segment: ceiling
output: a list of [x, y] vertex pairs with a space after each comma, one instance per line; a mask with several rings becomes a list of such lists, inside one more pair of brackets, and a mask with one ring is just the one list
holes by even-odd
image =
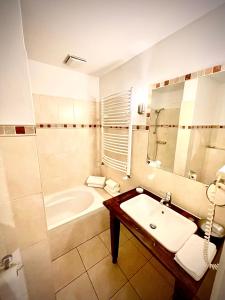
[[[100, 76], [117, 67], [159, 41], [209, 12], [225, 2], [225, 0], [174, 0], [172, 1], [164, 0], [73, 0], [21, 0], [22, 14], [24, 31], [25, 43], [29, 58], [41, 62], [57, 66], [62, 66], [85, 73]], [[65, 65], [63, 61], [68, 54], [78, 56], [87, 60], [87, 63], [73, 68]]]

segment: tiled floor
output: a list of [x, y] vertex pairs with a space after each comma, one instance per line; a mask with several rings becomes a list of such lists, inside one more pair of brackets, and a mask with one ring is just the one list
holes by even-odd
[[119, 256], [117, 264], [112, 264], [110, 252], [110, 234], [108, 230], [95, 237], [64, 255], [53, 262], [53, 267], [55, 282], [56, 300], [106, 300], [110, 299], [117, 300], [134, 300], [138, 299], [155, 300], [170, 300], [173, 293], [174, 280], [168, 271], [155, 260], [140, 242], [134, 238], [128, 230], [122, 226], [121, 230]]

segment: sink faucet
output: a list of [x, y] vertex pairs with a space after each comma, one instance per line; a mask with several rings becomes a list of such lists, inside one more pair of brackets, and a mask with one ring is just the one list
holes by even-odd
[[162, 204], [166, 204], [164, 205], [169, 206], [171, 204], [171, 200], [172, 196], [171, 192], [166, 192], [165, 196], [163, 196], [160, 202]]

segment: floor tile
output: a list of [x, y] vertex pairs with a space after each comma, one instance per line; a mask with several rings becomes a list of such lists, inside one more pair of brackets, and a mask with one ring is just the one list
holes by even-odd
[[88, 269], [104, 258], [108, 255], [109, 255], [109, 251], [108, 250], [102, 241], [102, 240], [97, 236], [88, 241], [78, 247], [77, 248], [79, 252], [86, 269]]
[[[111, 244], [110, 231], [109, 229], [105, 231], [100, 234], [99, 235], [100, 238], [103, 242], [110, 252], [111, 252]], [[125, 235], [123, 231], [120, 231], [120, 238], [119, 245], [122, 246], [128, 239], [126, 235]]]
[[96, 300], [98, 299], [96, 295], [92, 285], [87, 274], [88, 273], [85, 273], [79, 277], [57, 293], [56, 296], [56, 300]]
[[71, 250], [71, 251], [55, 260], [52, 264], [53, 268], [53, 272], [54, 284], [55, 291], [57, 291], [69, 283], [74, 279], [81, 275], [85, 270], [84, 266], [82, 262], [78, 252], [77, 249], [76, 249]]
[[128, 239], [130, 239], [134, 236], [133, 235], [121, 222], [120, 230], [121, 228], [121, 230], [125, 235]]
[[174, 287], [175, 281], [175, 279], [167, 269], [155, 258], [153, 256], [151, 260], [150, 259], [150, 264], [157, 270], [172, 287]]
[[112, 264], [111, 257], [112, 256], [108, 256], [91, 268], [88, 272], [89, 275], [95, 290], [97, 293], [98, 297], [100, 300], [105, 299], [107, 300], [112, 296], [125, 284], [127, 280], [121, 271], [118, 265], [116, 264]]
[[150, 251], [147, 250], [144, 245], [140, 244], [142, 243], [134, 237], [132, 238], [131, 239], [132, 242], [138, 249], [148, 260], [152, 258], [152, 253], [151, 255]]
[[122, 270], [128, 278], [130, 278], [148, 261], [134, 245], [131, 240], [128, 240], [124, 245], [120, 247], [119, 252], [118, 259], [118, 263]]
[[114, 300], [139, 300], [140, 298], [132, 287], [129, 282], [123, 286], [111, 299]]
[[171, 296], [173, 292], [173, 290], [166, 280], [162, 277], [160, 273], [156, 271], [156, 269], [148, 262], [142, 269], [138, 271], [138, 273], [133, 276], [130, 281], [131, 284], [136, 291], [142, 300], [167, 300], [171, 299]]

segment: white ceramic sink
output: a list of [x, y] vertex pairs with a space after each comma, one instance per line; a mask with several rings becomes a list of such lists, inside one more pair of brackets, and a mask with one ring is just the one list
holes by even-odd
[[185, 242], [197, 229], [196, 224], [191, 221], [168, 207], [167, 207], [149, 196], [144, 194], [142, 194], [128, 200], [124, 202], [120, 205], [121, 209], [129, 215], [133, 219], [142, 227], [148, 232], [161, 244], [169, 251], [175, 253], [180, 249]]

